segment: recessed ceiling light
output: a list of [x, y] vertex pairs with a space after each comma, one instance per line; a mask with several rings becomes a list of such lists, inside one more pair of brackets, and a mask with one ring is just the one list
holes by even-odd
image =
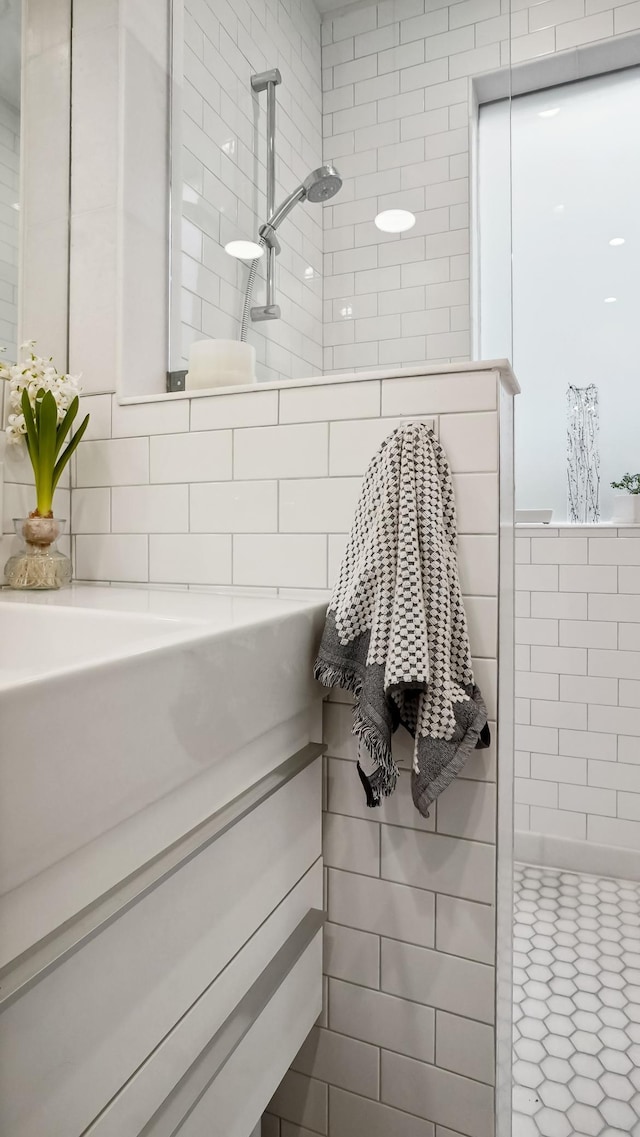
[[560, 108], [556, 107], [555, 108], [551, 108], [538, 112], [539, 117], [546, 118], [551, 118], [557, 116], [560, 112]]
[[255, 242], [246, 240], [235, 240], [225, 244], [225, 252], [234, 258], [245, 260], [253, 260], [263, 255], [264, 251], [264, 247]]
[[612, 296], [611, 297], [607, 297], [604, 299], [604, 303], [610, 304], [615, 303], [617, 302], [617, 298]]
[[411, 211], [400, 209], [384, 210], [375, 217], [375, 224], [382, 232], [399, 233], [409, 230], [415, 225], [416, 221], [415, 215]]
[[616, 237], [609, 240], [609, 245], [614, 247], [623, 245], [625, 243], [625, 239], [620, 237]]

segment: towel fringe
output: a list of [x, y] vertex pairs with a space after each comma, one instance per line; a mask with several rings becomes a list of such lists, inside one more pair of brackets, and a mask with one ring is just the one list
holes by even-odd
[[353, 709], [353, 723], [352, 732], [360, 738], [370, 754], [377, 768], [371, 775], [367, 775], [359, 768], [360, 780], [367, 779], [372, 796], [375, 800], [371, 804], [367, 793], [367, 804], [379, 805], [381, 797], [389, 796], [395, 790], [398, 778], [398, 769], [393, 758], [391, 747], [386, 742], [375, 725], [366, 718], [361, 707], [356, 704]]
[[[352, 733], [361, 739], [377, 768], [371, 775], [367, 775], [358, 761], [357, 769], [367, 797], [367, 805], [372, 808], [378, 806], [382, 797], [391, 795], [395, 789], [398, 778], [398, 769], [393, 758], [391, 749], [376, 726], [366, 718], [361, 706], [357, 704], [352, 708], [353, 714]], [[362, 678], [357, 672], [347, 667], [340, 667], [318, 659], [314, 668], [314, 678], [327, 687], [338, 687], [351, 691], [357, 699], [362, 691]]]
[[362, 678], [354, 671], [341, 667], [337, 667], [328, 663], [317, 660], [313, 670], [314, 678], [327, 688], [336, 686], [350, 691], [358, 698], [362, 688]]

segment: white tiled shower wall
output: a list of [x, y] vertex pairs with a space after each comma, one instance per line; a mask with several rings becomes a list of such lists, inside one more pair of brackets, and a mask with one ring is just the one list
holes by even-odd
[[518, 528], [516, 532], [516, 722], [516, 830], [576, 841], [637, 851], [640, 847], [640, 528], [617, 529], [611, 526], [546, 528]]
[[[282, 226], [278, 277], [284, 320], [251, 329], [261, 379], [469, 357], [469, 93], [472, 75], [507, 66], [510, 27], [514, 62], [572, 49], [572, 45], [624, 36], [639, 24], [638, 0], [616, 6], [604, 0], [546, 0], [508, 12], [508, 0], [464, 0], [441, 6], [439, 0], [385, 0], [321, 22], [311, 0], [241, 0], [238, 5], [189, 0], [185, 20], [184, 165], [179, 183], [185, 212], [184, 243], [172, 251], [184, 259], [184, 286], [173, 308], [184, 307], [171, 343], [202, 335], [237, 335], [247, 268], [226, 258], [222, 246], [227, 236], [253, 236], [264, 212], [264, 97], [252, 98], [248, 82], [253, 69], [279, 65], [278, 193], [288, 193], [320, 159], [320, 121], [324, 109], [324, 159], [335, 161], [345, 181], [339, 195], [325, 207], [300, 204]], [[96, 393], [117, 388], [128, 395], [158, 393], [164, 385], [166, 343], [157, 328], [167, 326], [167, 37], [166, 6], [140, 0], [104, 5], [78, 0], [74, 5], [73, 135], [70, 294], [70, 367], [85, 374], [85, 388]], [[377, 210], [395, 205], [409, 206], [418, 216], [415, 228], [400, 238], [381, 234], [372, 223]], [[117, 116], [120, 90], [126, 91], [127, 116]], [[184, 364], [184, 353], [172, 350], [172, 369]]]
[[[626, 33], [640, 27], [640, 3], [615, 4], [615, 0], [546, 0], [533, 4], [520, 0], [459, 0], [446, 6], [441, 0], [383, 0], [379, 4], [359, 8], [323, 22], [324, 157], [335, 162], [346, 181], [339, 197], [325, 208], [324, 269], [325, 371], [470, 358], [469, 179], [471, 78], [476, 75]], [[403, 207], [416, 213], [416, 226], [399, 238], [379, 232], [372, 223], [378, 210]]]
[[[322, 115], [320, 18], [312, 0], [289, 3], [260, 0], [218, 1], [212, 6], [204, 0], [185, 0], [182, 156], [182, 361], [187, 366], [189, 343], [205, 337], [238, 339], [247, 266], [223, 253], [226, 242], [239, 237], [256, 239], [259, 227], [266, 219], [266, 93], [251, 94], [251, 74], [278, 67], [284, 82], [277, 88], [276, 205], [322, 162]], [[257, 350], [257, 375], [262, 382], [322, 372], [322, 206], [298, 205], [287, 221], [277, 266], [277, 299], [282, 311], [281, 321], [251, 324], [248, 340]], [[253, 304], [264, 303], [264, 256], [260, 263]]]
[[19, 110], [0, 97], [0, 346], [7, 350], [6, 359], [14, 360], [17, 343], [18, 263], [19, 213], [13, 206], [19, 199], [19, 157], [20, 123]]
[[[494, 371], [309, 384], [210, 397], [123, 406], [106, 394], [83, 400], [92, 415], [91, 438], [79, 448], [72, 520], [78, 578], [212, 587], [229, 585], [308, 595], [330, 587], [345, 541], [364, 469], [381, 441], [405, 415], [432, 419], [447, 450], [454, 474], [460, 535], [460, 562], [477, 676], [494, 720], [496, 715], [498, 551], [498, 377]], [[493, 1137], [494, 966], [496, 801], [495, 724], [493, 748], [477, 752], [425, 822], [410, 801], [407, 739], [398, 739], [403, 770], [399, 789], [378, 814], [367, 810], [355, 771], [348, 696], [336, 691], [325, 705], [324, 739], [328, 747], [324, 855], [327, 866], [326, 1011], [274, 1099], [264, 1133], [295, 1137], [316, 1133], [339, 1137], [396, 1137]]]

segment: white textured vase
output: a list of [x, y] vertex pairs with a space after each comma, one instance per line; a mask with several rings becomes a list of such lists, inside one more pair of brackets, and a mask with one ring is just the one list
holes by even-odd
[[614, 504], [612, 522], [620, 524], [640, 524], [640, 494], [620, 494], [614, 496]]
[[254, 346], [236, 340], [212, 339], [196, 341], [191, 345], [189, 356], [189, 367], [186, 377], [185, 386], [188, 391], [240, 385], [248, 385], [256, 382], [255, 366], [256, 362], [256, 352]]

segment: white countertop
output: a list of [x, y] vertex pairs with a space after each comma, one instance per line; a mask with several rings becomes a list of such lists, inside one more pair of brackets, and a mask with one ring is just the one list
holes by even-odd
[[240, 633], [246, 637], [246, 630], [268, 624], [284, 625], [301, 616], [313, 624], [321, 620], [327, 605], [325, 600], [294, 600], [245, 594], [193, 592], [176, 589], [126, 588], [75, 584], [59, 591], [0, 591], [0, 696], [25, 684], [82, 672], [88, 667], [103, 666], [118, 660], [169, 649], [180, 643], [192, 643]]
[[6, 588], [0, 589], [0, 604], [6, 603], [43, 606], [64, 609], [87, 609], [104, 613], [126, 613], [152, 616], [169, 621], [178, 620], [205, 626], [210, 629], [236, 627], [271, 619], [289, 612], [311, 611], [326, 607], [326, 602], [317, 599], [297, 600], [233, 592], [210, 593], [173, 588], [138, 587], [134, 588], [73, 583], [70, 587], [54, 591], [14, 591]]

